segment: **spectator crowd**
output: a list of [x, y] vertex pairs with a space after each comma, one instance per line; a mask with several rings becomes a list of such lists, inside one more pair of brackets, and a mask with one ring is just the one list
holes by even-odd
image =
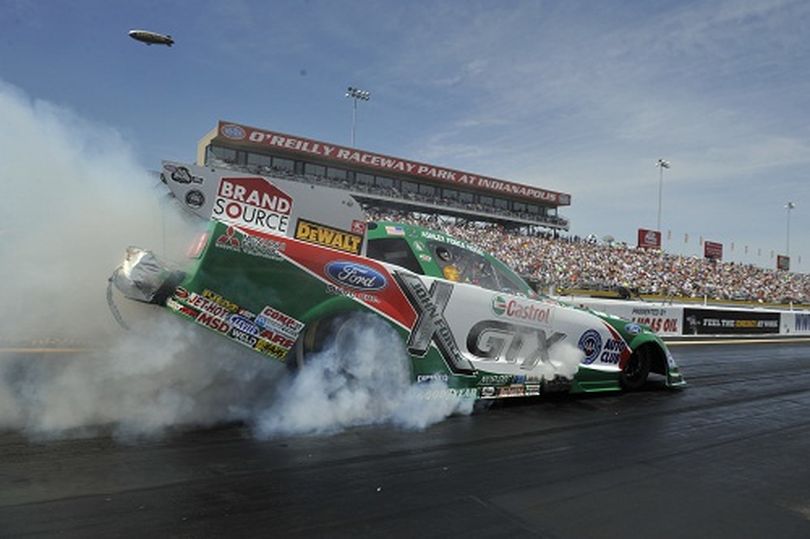
[[500, 225], [454, 222], [432, 215], [397, 212], [388, 210], [370, 210], [369, 220], [395, 220], [439, 230], [478, 246], [497, 257], [523, 276], [540, 284], [544, 289], [550, 287], [614, 290], [623, 287], [645, 294], [651, 294], [669, 297], [687, 297], [723, 300], [742, 300], [775, 303], [810, 303], [810, 275], [761, 268], [752, 265], [730, 262], [717, 262], [697, 257], [689, 257], [614, 243], [609, 244], [577, 238], [556, 237], [549, 233], [529, 234], [506, 230]]

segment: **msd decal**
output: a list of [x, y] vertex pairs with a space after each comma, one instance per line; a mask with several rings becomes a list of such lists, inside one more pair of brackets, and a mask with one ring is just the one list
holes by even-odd
[[267, 233], [286, 234], [288, 227], [293, 204], [293, 199], [264, 178], [258, 177], [236, 178], [227, 178], [223, 177], [220, 182], [212, 213], [212, 217], [221, 221], [247, 229]]

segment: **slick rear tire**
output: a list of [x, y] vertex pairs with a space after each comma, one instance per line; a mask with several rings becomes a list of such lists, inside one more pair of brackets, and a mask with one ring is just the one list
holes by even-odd
[[621, 386], [626, 390], [634, 391], [640, 389], [646, 384], [652, 362], [652, 355], [654, 351], [652, 347], [647, 345], [641, 347], [634, 351], [621, 373], [620, 378]]

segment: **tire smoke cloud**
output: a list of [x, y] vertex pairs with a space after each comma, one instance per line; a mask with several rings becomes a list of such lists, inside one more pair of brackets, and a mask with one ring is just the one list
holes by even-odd
[[[472, 403], [438, 397], [443, 387], [411, 386], [404, 357], [392, 351], [392, 343], [402, 341], [382, 322], [352, 330], [354, 349], [338, 339], [294, 375], [282, 364], [261, 358], [158, 308], [119, 299], [117, 303], [132, 331], [124, 332], [110, 314], [105, 295], [108, 278], [130, 244], [150, 248], [167, 261], [182, 261], [187, 247], [206, 224], [189, 220], [166, 198], [164, 186], [137, 163], [130, 146], [115, 129], [94, 124], [61, 107], [35, 99], [0, 80], [0, 180], [4, 190], [0, 202], [0, 294], [0, 430], [15, 430], [37, 439], [108, 434], [125, 441], [157, 436], [178, 429], [235, 421], [243, 422], [259, 437], [332, 433], [355, 425], [386, 424], [407, 428], [424, 428], [454, 413], [471, 411]], [[9, 350], [46, 344], [85, 348], [76, 354], [18, 354]]]

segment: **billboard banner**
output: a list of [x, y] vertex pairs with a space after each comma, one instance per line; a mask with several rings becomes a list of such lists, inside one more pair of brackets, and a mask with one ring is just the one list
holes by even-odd
[[790, 257], [782, 255], [777, 255], [777, 263], [776, 268], [779, 270], [789, 271], [790, 267]]
[[661, 231], [639, 228], [638, 231], [638, 248], [644, 248], [661, 249]]
[[218, 136], [237, 143], [254, 145], [264, 147], [274, 147], [284, 151], [320, 157], [351, 165], [358, 165], [376, 169], [422, 177], [431, 180], [450, 183], [462, 188], [482, 189], [514, 197], [519, 197], [543, 203], [561, 206], [571, 205], [570, 194], [556, 192], [502, 180], [388, 156], [289, 135], [250, 127], [239, 124], [220, 121], [218, 125]]
[[704, 258], [708, 259], [717, 260], [722, 260], [723, 254], [723, 244], [706, 240], [704, 243]]
[[780, 312], [763, 312], [747, 310], [731, 310], [696, 308], [684, 308], [683, 317], [683, 327], [685, 335], [723, 335], [778, 334], [780, 330]]

